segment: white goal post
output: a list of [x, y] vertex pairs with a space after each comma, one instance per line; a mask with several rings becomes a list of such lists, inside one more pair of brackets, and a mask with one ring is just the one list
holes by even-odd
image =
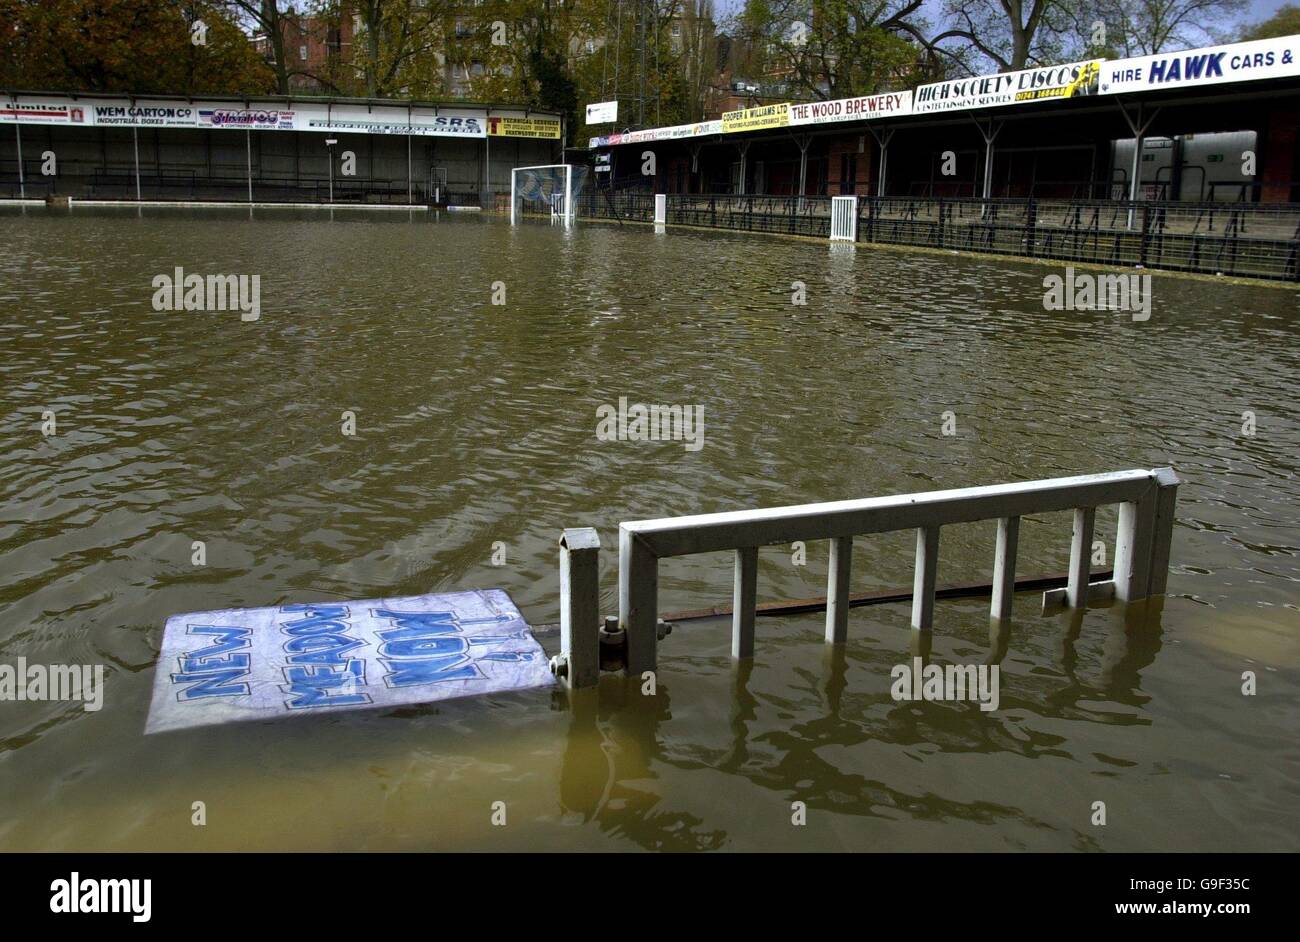
[[573, 221], [575, 212], [574, 202], [578, 191], [574, 186], [581, 187], [582, 170], [576, 171], [572, 164], [555, 164], [513, 168], [511, 172], [511, 199], [510, 220], [513, 225], [526, 212], [548, 214], [553, 218], [560, 218], [567, 225]]

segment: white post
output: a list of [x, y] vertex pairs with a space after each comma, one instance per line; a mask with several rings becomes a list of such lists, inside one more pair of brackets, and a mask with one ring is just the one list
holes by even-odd
[[982, 190], [982, 198], [987, 199], [991, 196], [992, 179], [993, 137], [986, 138], [986, 150], [984, 172], [984, 178]]
[[666, 202], [667, 198], [666, 194], [655, 194], [655, 199], [654, 222], [661, 225], [666, 223], [667, 207]]
[[940, 527], [936, 524], [916, 529], [916, 551], [913, 594], [912, 627], [917, 630], [929, 631], [932, 625], [937, 569]]
[[829, 643], [844, 643], [847, 639], [848, 616], [850, 605], [849, 593], [852, 553], [852, 536], [834, 538], [830, 542], [830, 556], [828, 577], [825, 640]]
[[20, 198], [25, 200], [25, 181], [21, 140], [21, 124], [15, 124], [17, 147], [18, 167], [18, 171], [20, 186]]
[[566, 180], [565, 187], [565, 225], [572, 224], [574, 217], [573, 191], [572, 188], [572, 174], [573, 168], [571, 164], [565, 164], [565, 171]]
[[884, 197], [887, 179], [888, 149], [895, 129], [886, 129], [878, 140], [880, 148], [880, 156], [878, 178], [876, 192], [877, 197]]
[[251, 129], [246, 129], [247, 167], [248, 201], [251, 205], [253, 201], [252, 167], [251, 162]]
[[1015, 587], [1015, 577], [1020, 517], [1014, 516], [999, 519], [995, 555], [993, 588], [991, 606], [991, 618], [1001, 620], [1011, 617]]
[[732, 656], [737, 659], [752, 658], [754, 653], [754, 645], [757, 590], [756, 586], [758, 547], [745, 547], [734, 550], [733, 620], [732, 637]]
[[1150, 577], [1150, 596], [1165, 595], [1171, 553], [1172, 535], [1175, 516], [1177, 491], [1180, 480], [1170, 467], [1156, 469], [1157, 495]]
[[[408, 206], [413, 204], [413, 174], [412, 163], [411, 134], [407, 133], [408, 167]], [[408, 116], [408, 127], [410, 120]]]
[[142, 200], [141, 192], [138, 142], [138, 128], [133, 126], [134, 168], [135, 166], [135, 178], [137, 197], [137, 202]]
[[658, 558], [637, 535], [620, 526], [619, 567], [619, 626], [625, 633], [627, 649], [626, 669], [629, 676], [636, 676], [646, 671], [654, 671], [657, 661], [657, 634]]
[[1120, 503], [1114, 560], [1115, 599], [1125, 602], [1140, 600], [1149, 596], [1153, 538], [1156, 512], [1156, 485], [1137, 501]]
[[599, 537], [594, 528], [567, 528], [560, 539], [561, 651], [559, 662], [563, 664], [563, 671], [556, 671], [567, 686], [574, 688], [596, 685], [599, 678], [599, 633], [601, 622], [599, 611]]
[[511, 191], [510, 214], [510, 221], [512, 225], [516, 223], [516, 182], [517, 170], [512, 170], [511, 177]]
[[1088, 601], [1091, 547], [1094, 532], [1095, 514], [1095, 507], [1081, 507], [1075, 509], [1072, 536], [1071, 553], [1065, 599], [1065, 606], [1073, 608], [1085, 608]]
[[[1143, 106], [1140, 101], [1137, 106], [1137, 121], [1129, 123], [1135, 134], [1129, 197], [1130, 202], [1136, 202], [1140, 191], [1141, 159], [1145, 127], [1142, 123]], [[1129, 210], [1129, 228], [1133, 227], [1133, 208]]]

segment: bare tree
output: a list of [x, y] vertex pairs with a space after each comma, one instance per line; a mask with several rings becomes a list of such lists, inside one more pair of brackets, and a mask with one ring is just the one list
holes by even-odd
[[688, 120], [695, 121], [703, 117], [717, 64], [717, 39], [712, 0], [685, 0], [682, 13], [681, 32], [681, 60], [688, 97]]
[[945, 43], [953, 39], [962, 40], [997, 66], [1000, 71], [1016, 71], [1050, 58], [1051, 40], [1063, 25], [1052, 15], [1066, 13], [1060, 0], [948, 0], [944, 9], [951, 25], [929, 40], [929, 45], [969, 69], [972, 61]]
[[295, 73], [289, 67], [286, 55], [285, 26], [297, 12], [294, 0], [224, 0], [224, 4], [235, 18], [251, 25], [255, 33], [264, 36], [271, 54], [269, 62], [274, 73], [277, 92], [282, 95], [289, 94], [289, 79]]
[[1149, 55], [1177, 48], [1187, 48], [1227, 38], [1240, 27], [1240, 21], [1248, 7], [1247, 0], [1101, 0], [1097, 5], [1100, 20], [1105, 23], [1110, 45], [1130, 56]]

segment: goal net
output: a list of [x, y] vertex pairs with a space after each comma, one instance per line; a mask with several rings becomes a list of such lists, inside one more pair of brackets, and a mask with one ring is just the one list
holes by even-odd
[[586, 177], [586, 168], [566, 164], [513, 168], [511, 178], [511, 222], [515, 223], [525, 214], [547, 216], [560, 219], [567, 223], [572, 222], [575, 214], [576, 203]]

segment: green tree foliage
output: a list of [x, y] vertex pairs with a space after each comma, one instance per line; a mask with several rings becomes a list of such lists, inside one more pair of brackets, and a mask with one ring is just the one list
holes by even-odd
[[749, 0], [738, 22], [738, 32], [742, 47], [736, 63], [744, 78], [762, 85], [766, 97], [837, 98], [911, 85], [924, 65], [925, 51], [915, 40], [923, 25], [919, 0]]
[[[0, 86], [19, 89], [115, 92], [134, 94], [161, 93], [184, 94], [265, 94], [273, 88], [273, 75], [242, 30], [214, 3], [167, 0], [0, 0]], [[204, 45], [192, 42], [192, 24], [199, 19], [207, 26]]]
[[1241, 40], [1245, 41], [1296, 35], [1300, 35], [1300, 7], [1288, 4], [1283, 6], [1270, 18], [1243, 31], [1240, 36]]

